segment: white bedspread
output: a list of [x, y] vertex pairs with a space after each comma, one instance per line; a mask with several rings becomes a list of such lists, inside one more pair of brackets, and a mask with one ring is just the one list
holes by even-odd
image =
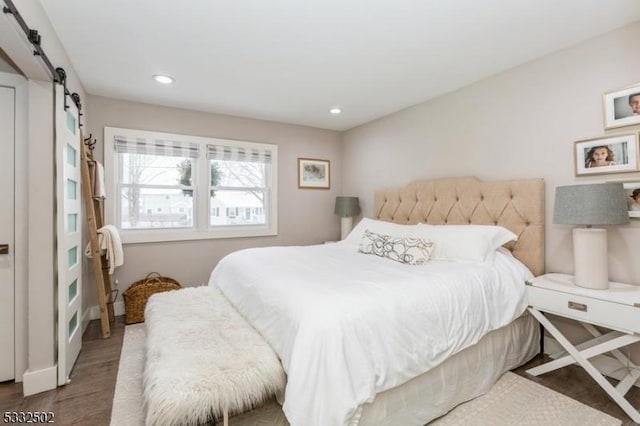
[[423, 266], [406, 265], [374, 256], [359, 254], [342, 243], [314, 246], [257, 248], [235, 252], [222, 259], [212, 273], [209, 284], [217, 286], [248, 321], [266, 338], [280, 358], [288, 376], [283, 409], [292, 426], [325, 426], [357, 424], [360, 404], [372, 401], [376, 393], [392, 388], [435, 367], [448, 357], [475, 343], [488, 332], [506, 325], [524, 312], [526, 306], [524, 280], [532, 275], [521, 263], [508, 255], [499, 253], [493, 266], [487, 264], [432, 261]]

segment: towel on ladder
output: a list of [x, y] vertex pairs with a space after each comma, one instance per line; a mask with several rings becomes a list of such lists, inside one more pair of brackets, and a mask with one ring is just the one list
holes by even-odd
[[90, 179], [93, 199], [106, 199], [106, 194], [104, 176], [104, 167], [100, 162], [96, 161], [91, 163], [90, 174]]
[[[117, 228], [112, 225], [106, 225], [97, 230], [99, 247], [101, 250], [106, 251], [106, 258], [108, 262], [109, 270], [109, 275], [113, 274], [115, 268], [124, 264], [124, 259], [123, 251], [120, 237]], [[85, 255], [90, 258], [92, 257], [90, 244], [88, 244], [85, 251]]]

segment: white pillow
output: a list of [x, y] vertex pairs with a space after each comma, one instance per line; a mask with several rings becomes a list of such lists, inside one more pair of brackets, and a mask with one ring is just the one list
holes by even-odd
[[417, 225], [406, 225], [383, 221], [368, 218], [364, 217], [359, 222], [342, 242], [342, 243], [350, 246], [356, 251], [366, 230], [376, 233], [396, 236], [399, 237], [408, 237], [421, 238], [415, 233], [419, 233], [419, 229]]
[[493, 263], [497, 249], [507, 242], [517, 239], [517, 235], [502, 226], [480, 225], [433, 225], [419, 224], [419, 237], [430, 240], [434, 243], [434, 249], [431, 258], [435, 260], [457, 260]]

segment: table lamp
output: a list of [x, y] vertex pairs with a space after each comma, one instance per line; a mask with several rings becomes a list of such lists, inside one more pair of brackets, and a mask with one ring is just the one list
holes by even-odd
[[356, 197], [340, 196], [336, 197], [335, 210], [335, 214], [341, 216], [341, 239], [343, 239], [351, 232], [353, 223], [353, 217], [360, 213], [359, 199]]
[[607, 233], [605, 228], [593, 228], [592, 225], [616, 225], [629, 223], [628, 209], [625, 194], [622, 183], [607, 183], [603, 184], [588, 184], [557, 187], [555, 193], [554, 224], [585, 225], [585, 228], [573, 228], [574, 277], [576, 286], [594, 289], [607, 289], [609, 280], [608, 273]]

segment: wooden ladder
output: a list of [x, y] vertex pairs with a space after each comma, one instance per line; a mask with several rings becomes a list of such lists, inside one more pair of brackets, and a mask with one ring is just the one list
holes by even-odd
[[103, 226], [101, 198], [94, 198], [93, 189], [90, 176], [90, 167], [96, 167], [92, 151], [88, 150], [83, 138], [81, 142], [81, 158], [82, 190], [85, 201], [85, 207], [92, 263], [100, 313], [102, 338], [106, 338], [110, 337], [110, 329], [114, 319], [113, 300], [111, 300], [112, 294], [108, 263], [106, 256], [101, 254], [97, 230]]

